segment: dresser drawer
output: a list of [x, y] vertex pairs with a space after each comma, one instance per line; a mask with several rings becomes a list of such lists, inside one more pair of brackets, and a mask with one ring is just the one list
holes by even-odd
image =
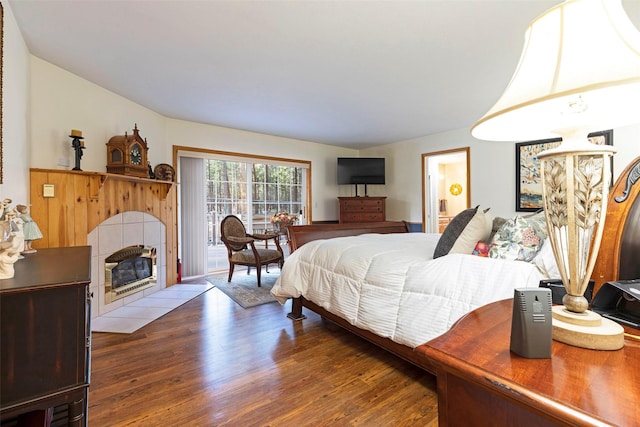
[[342, 222], [374, 222], [385, 221], [384, 213], [347, 213], [342, 216]]
[[383, 212], [384, 208], [383, 204], [380, 201], [375, 203], [360, 203], [348, 204], [344, 206], [344, 212]]

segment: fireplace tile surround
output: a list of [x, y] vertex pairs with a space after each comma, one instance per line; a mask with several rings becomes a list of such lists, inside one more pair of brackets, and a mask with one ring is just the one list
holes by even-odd
[[[87, 244], [92, 246], [91, 275], [92, 279], [90, 289], [94, 296], [91, 317], [96, 318], [139, 299], [152, 294], [166, 287], [166, 252], [165, 225], [157, 218], [142, 211], [127, 211], [111, 217], [102, 222], [88, 234]], [[118, 250], [131, 245], [142, 245], [155, 247], [157, 252], [157, 278], [156, 285], [134, 294], [125, 297], [107, 304], [105, 298], [104, 288], [105, 284], [105, 258]]]

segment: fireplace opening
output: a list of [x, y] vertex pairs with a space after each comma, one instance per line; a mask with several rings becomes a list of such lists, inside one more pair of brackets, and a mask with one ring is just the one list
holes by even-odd
[[134, 245], [122, 249], [114, 253], [105, 259], [105, 302], [110, 303], [116, 300], [135, 293], [142, 291], [155, 285], [157, 276], [156, 265], [156, 249], [152, 247], [140, 245]]

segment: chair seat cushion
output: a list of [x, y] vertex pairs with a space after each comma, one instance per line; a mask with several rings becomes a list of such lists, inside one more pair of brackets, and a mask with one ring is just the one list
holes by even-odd
[[[253, 251], [250, 249], [246, 249], [241, 251], [234, 253], [231, 258], [233, 262], [242, 263], [257, 263]], [[262, 264], [269, 262], [275, 262], [281, 257], [281, 253], [276, 250], [272, 249], [257, 249]]]

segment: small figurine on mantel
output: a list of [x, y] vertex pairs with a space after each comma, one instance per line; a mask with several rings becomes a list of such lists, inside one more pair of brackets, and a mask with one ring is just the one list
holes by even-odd
[[37, 224], [30, 215], [30, 210], [28, 206], [19, 204], [15, 207], [18, 212], [18, 216], [23, 222], [24, 245], [24, 249], [21, 253], [34, 253], [38, 251], [31, 246], [33, 240], [41, 239], [43, 236]]
[[156, 179], [156, 176], [150, 162], [148, 160], [148, 164], [149, 178], [152, 179]]
[[80, 164], [83, 154], [82, 150], [86, 149], [85, 147], [82, 135], [82, 131], [78, 130], [71, 130], [71, 135], [68, 136], [72, 138], [72, 147], [75, 152], [75, 167], [71, 170], [81, 171]]

